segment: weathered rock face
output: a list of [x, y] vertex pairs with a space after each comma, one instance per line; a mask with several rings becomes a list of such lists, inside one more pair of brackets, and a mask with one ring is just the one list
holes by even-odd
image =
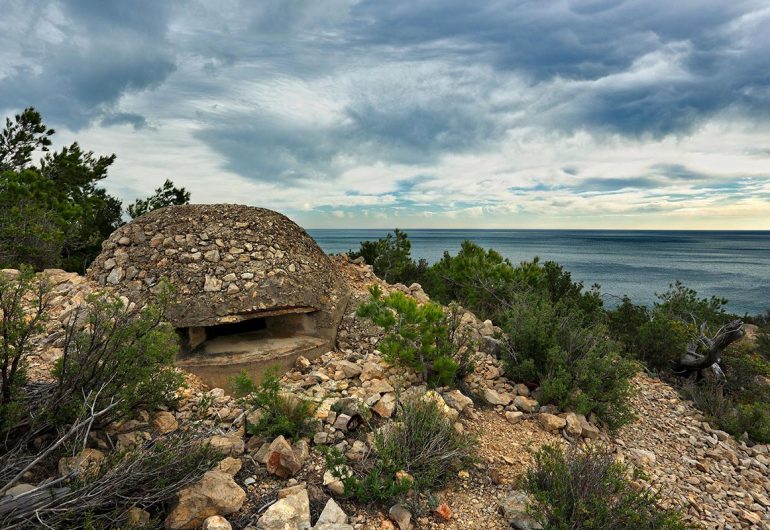
[[[212, 359], [207, 356], [185, 355], [179, 359], [180, 366], [198, 375], [212, 386], [223, 386], [232, 375], [244, 370], [252, 377], [259, 379], [265, 371], [259, 362], [270, 361], [289, 369], [298, 355], [314, 356], [332, 349], [348, 296], [346, 285], [329, 259], [305, 231], [285, 216], [270, 210], [240, 205], [172, 205], [147, 213], [115, 231], [102, 245], [102, 251], [88, 271], [89, 278], [112, 288], [132, 301], [140, 301], [157, 293], [163, 279], [175, 287], [174, 300], [168, 309], [167, 318], [180, 332], [183, 353], [211, 353], [222, 356], [249, 353], [243, 358]], [[240, 334], [262, 329], [263, 347], [237, 341], [220, 343], [211, 352], [204, 346], [212, 338], [235, 333]], [[222, 325], [230, 326], [229, 331], [223, 332]], [[222, 373], [221, 366], [233, 368]]]

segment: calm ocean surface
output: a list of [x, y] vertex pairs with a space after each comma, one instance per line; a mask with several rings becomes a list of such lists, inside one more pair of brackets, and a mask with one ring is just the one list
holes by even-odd
[[[586, 286], [599, 283], [604, 294], [620, 296], [627, 293], [636, 302], [651, 304], [657, 292], [663, 292], [672, 281], [681, 280], [701, 294], [722, 296], [729, 299], [729, 309], [739, 314], [756, 314], [770, 308], [770, 232], [764, 231], [629, 231], [587, 230], [416, 230], [406, 230], [412, 243], [412, 255], [415, 259], [424, 258], [431, 262], [438, 261], [446, 250], [455, 255], [463, 239], [468, 239], [486, 248], [494, 248], [515, 263], [538, 256], [543, 260], [554, 260], [565, 266], [576, 280], [582, 280]], [[358, 248], [360, 241], [377, 239], [387, 234], [387, 230], [363, 229], [314, 229], [309, 231], [326, 253], [336, 253]], [[614, 306], [614, 298], [607, 296], [604, 303]]]

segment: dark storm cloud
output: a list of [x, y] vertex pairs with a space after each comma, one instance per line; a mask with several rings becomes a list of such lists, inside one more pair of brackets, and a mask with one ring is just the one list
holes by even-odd
[[[185, 3], [151, 0], [120, 2], [96, 0], [7, 1], [10, 8], [0, 23], [0, 57], [11, 61], [0, 69], [0, 105], [13, 111], [31, 104], [41, 109], [49, 122], [77, 129], [90, 123], [147, 125], [142, 112], [118, 108], [122, 95], [157, 90], [170, 109], [194, 99], [196, 136], [225, 158], [225, 167], [257, 180], [333, 178], [338, 174], [335, 159], [346, 158], [362, 163], [430, 164], [449, 154], [476, 153], [495, 148], [510, 130], [530, 126], [564, 135], [579, 130], [635, 137], [686, 134], [704, 120], [724, 111], [765, 122], [770, 108], [770, 33], [765, 28], [769, 17], [762, 1], [684, 0], [501, 1], [431, 0], [400, 2], [329, 0], [204, 1]], [[239, 86], [268, 83], [276, 77], [328, 83], [342, 104], [337, 122], [294, 122], [266, 109]], [[687, 174], [672, 166], [636, 179], [576, 180], [589, 188], [650, 187], [658, 180], [688, 179]], [[239, 98], [238, 112], [216, 110], [232, 98]]]
[[4, 107], [17, 108], [34, 106], [41, 110], [49, 122], [63, 124], [71, 128], [82, 127], [109, 110], [123, 94], [159, 86], [175, 68], [174, 56], [165, 37], [169, 20], [169, 3], [146, 0], [138, 2], [81, 1], [16, 3], [16, 17], [0, 34], [0, 45], [19, 47], [20, 60], [0, 81], [0, 99]]
[[115, 113], [113, 114], [109, 114], [103, 117], [100, 123], [104, 126], [120, 125], [127, 124], [132, 126], [136, 130], [147, 127], [147, 121], [145, 117], [139, 114], [133, 113]]
[[[395, 8], [389, 3], [370, 1], [357, 5], [353, 13], [370, 22], [355, 34], [359, 45], [377, 45], [395, 50], [418, 49], [432, 43], [460, 61], [486, 62], [499, 71], [526, 75], [533, 85], [549, 91], [548, 84], [556, 79], [566, 84], [558, 112], [552, 116], [552, 125], [568, 129], [595, 128], [631, 135], [650, 133], [657, 136], [687, 130], [705, 117], [728, 108], [767, 116], [770, 100], [767, 87], [770, 82], [770, 36], [760, 15], [763, 3], [754, 1], [655, 1], [534, 2], [520, 1], [485, 3], [437, 0], [404, 3]], [[667, 63], [679, 71], [675, 74], [656, 67], [636, 76], [626, 75], [644, 67], [644, 61]], [[446, 46], [448, 42], [463, 43], [461, 47]]]

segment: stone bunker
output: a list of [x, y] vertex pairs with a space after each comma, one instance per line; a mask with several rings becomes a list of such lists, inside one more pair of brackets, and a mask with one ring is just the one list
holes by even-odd
[[158, 291], [162, 278], [175, 287], [175, 294], [166, 316], [181, 337], [177, 365], [199, 376], [210, 385], [227, 387], [230, 378], [242, 371], [259, 381], [269, 368], [289, 369], [299, 355], [311, 358], [333, 349], [339, 324], [348, 299], [348, 292], [331, 261], [304, 230], [288, 218], [271, 210], [240, 205], [219, 204], [170, 206], [147, 213], [118, 229], [103, 243], [101, 252], [88, 271], [89, 277], [116, 290], [131, 300], [140, 301]]

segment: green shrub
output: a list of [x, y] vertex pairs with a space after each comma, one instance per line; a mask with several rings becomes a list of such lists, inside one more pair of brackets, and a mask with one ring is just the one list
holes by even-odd
[[492, 249], [487, 250], [469, 241], [464, 241], [455, 257], [445, 252], [442, 259], [427, 270], [422, 287], [433, 299], [443, 304], [455, 302], [470, 310], [481, 319], [494, 319], [499, 313], [501, 301], [509, 298], [512, 290], [519, 282], [511, 262]]
[[757, 351], [760, 356], [766, 361], [770, 361], [770, 331], [766, 331], [761, 333], [757, 337]]
[[770, 402], [770, 362], [761, 355], [757, 343], [744, 339], [729, 346], [722, 355], [721, 363], [725, 376], [724, 383], [726, 392], [734, 398], [738, 403], [747, 403], [757, 401], [765, 401]]
[[561, 303], [577, 305], [588, 316], [600, 314], [602, 302], [597, 286], [584, 292], [582, 282], [573, 282], [570, 274], [555, 262], [547, 261], [543, 263], [537, 258], [514, 267], [508, 259], [492, 249], [485, 249], [469, 241], [464, 241], [455, 257], [445, 252], [443, 258], [426, 270], [423, 288], [431, 297], [444, 304], [454, 301], [469, 309], [482, 319], [500, 320], [504, 311], [516, 294], [527, 291], [542, 295], [554, 304]]
[[750, 439], [756, 442], [765, 444], [770, 443], [770, 410], [768, 410], [770, 404], [766, 402], [755, 402], [751, 403], [738, 405], [735, 417], [734, 424], [728, 424], [727, 431], [737, 436], [747, 433]]
[[15, 422], [22, 410], [19, 394], [26, 381], [25, 369], [27, 358], [31, 349], [30, 338], [43, 331], [49, 303], [49, 288], [44, 280], [36, 280], [33, 270], [24, 268], [17, 277], [13, 278], [0, 271], [0, 432]]
[[401, 283], [409, 285], [414, 282], [420, 282], [428, 263], [424, 259], [417, 263], [411, 258], [411, 244], [406, 233], [396, 228], [392, 234], [388, 233], [385, 238], [374, 241], [362, 241], [358, 251], [350, 251], [349, 256], [354, 259], [358, 257], [363, 257], [367, 264], [372, 265], [374, 272], [380, 278], [390, 283]]
[[[343, 480], [346, 495], [365, 503], [372, 502], [388, 503], [409, 491], [429, 492], [445, 484], [447, 480], [473, 461], [475, 441], [470, 437], [458, 433], [434, 400], [413, 398], [402, 403], [398, 408], [396, 420], [388, 423], [374, 433], [374, 450], [369, 460], [363, 462], [360, 469], [348, 471], [344, 458], [338, 451], [330, 450], [327, 454], [327, 466], [337, 478]], [[414, 480], [397, 479], [395, 474], [400, 471], [408, 473]]]
[[[95, 475], [73, 477], [64, 488], [55, 489], [56, 493], [29, 498], [27, 504], [0, 506], [0, 528], [21, 528], [91, 529], [129, 528], [120, 525], [129, 509], [136, 506], [153, 512], [160, 518], [147, 528], [162, 528], [162, 515], [170, 506], [179, 490], [198, 481], [203, 474], [213, 468], [222, 456], [204, 442], [213, 433], [193, 428], [161, 436], [127, 451], [109, 453]], [[25, 462], [10, 462], [11, 467], [24, 466]], [[0, 455], [0, 463], [7, 464]], [[78, 450], [83, 446], [76, 444]]]
[[240, 397], [249, 405], [259, 413], [259, 418], [256, 423], [249, 424], [247, 428], [250, 434], [274, 438], [278, 436], [283, 436], [295, 439], [312, 435], [317, 429], [318, 423], [313, 416], [318, 405], [309, 400], [290, 394], [286, 394], [281, 391], [280, 381], [276, 371], [272, 371], [267, 374], [260, 385], [255, 385], [244, 372], [234, 378], [234, 390], [236, 395]]
[[627, 480], [628, 469], [614, 460], [614, 456], [609, 451], [593, 447], [582, 449], [571, 448], [566, 452], [557, 446], [545, 445], [535, 455], [534, 466], [529, 469], [523, 481], [524, 489], [531, 495], [530, 511], [546, 530], [623, 530], [634, 529], [659, 530], [684, 530], [688, 527], [677, 512], [657, 508], [658, 497], [648, 491], [640, 491]]
[[689, 382], [681, 387], [681, 392], [684, 398], [692, 400], [695, 407], [701, 411], [707, 418], [721, 429], [729, 432], [736, 427], [735, 421], [736, 417], [736, 409], [733, 400], [725, 394], [723, 385], [709, 381], [701, 381], [697, 383], [693, 382]]
[[386, 330], [387, 335], [377, 344], [385, 359], [390, 363], [407, 367], [422, 374], [426, 382], [435, 385], [450, 385], [455, 383], [458, 378], [472, 370], [470, 362], [470, 347], [466, 336], [460, 332], [457, 308], [450, 308], [450, 315], [445, 314], [443, 306], [433, 303], [418, 305], [416, 301], [399, 291], [394, 291], [383, 298], [381, 288], [376, 284], [370, 288], [371, 298], [369, 302], [360, 306], [356, 316], [369, 319]]
[[173, 328], [162, 320], [169, 292], [159, 294], [160, 304], [150, 304], [143, 307], [128, 307], [120, 300], [104, 295], [92, 295], [71, 318], [67, 328], [62, 357], [56, 361], [53, 372], [56, 382], [51, 405], [52, 419], [57, 423], [68, 423], [80, 413], [84, 396], [91, 394], [99, 397], [95, 401], [97, 409], [113, 401], [120, 403], [110, 415], [102, 418], [104, 423], [142, 407], [153, 409], [170, 403], [175, 392], [184, 382], [182, 374], [172, 367], [178, 347], [178, 338]]
[[688, 343], [693, 339], [695, 332], [694, 326], [683, 321], [670, 318], [661, 312], [656, 310], [653, 315], [652, 319], [645, 323], [639, 328], [637, 340], [637, 348], [634, 354], [649, 367], [656, 370], [671, 369], [687, 349]]
[[659, 301], [655, 303], [655, 308], [666, 314], [671, 318], [698, 325], [704, 322], [711, 328], [717, 329], [732, 318], [724, 308], [728, 302], [727, 299], [715, 297], [707, 298], [699, 298], [697, 291], [685, 286], [680, 280], [670, 285], [666, 292], [657, 295]]
[[517, 297], [507, 313], [502, 327], [509, 337], [508, 374], [513, 380], [536, 384], [540, 384], [541, 402], [557, 404], [561, 407], [573, 408], [581, 414], [594, 413], [613, 431], [632, 420], [633, 416], [629, 401], [632, 391], [630, 380], [638, 368], [636, 363], [620, 355], [618, 344], [608, 339], [606, 325], [599, 321], [592, 322], [578, 306], [561, 301], [555, 304], [541, 294], [525, 294]]

